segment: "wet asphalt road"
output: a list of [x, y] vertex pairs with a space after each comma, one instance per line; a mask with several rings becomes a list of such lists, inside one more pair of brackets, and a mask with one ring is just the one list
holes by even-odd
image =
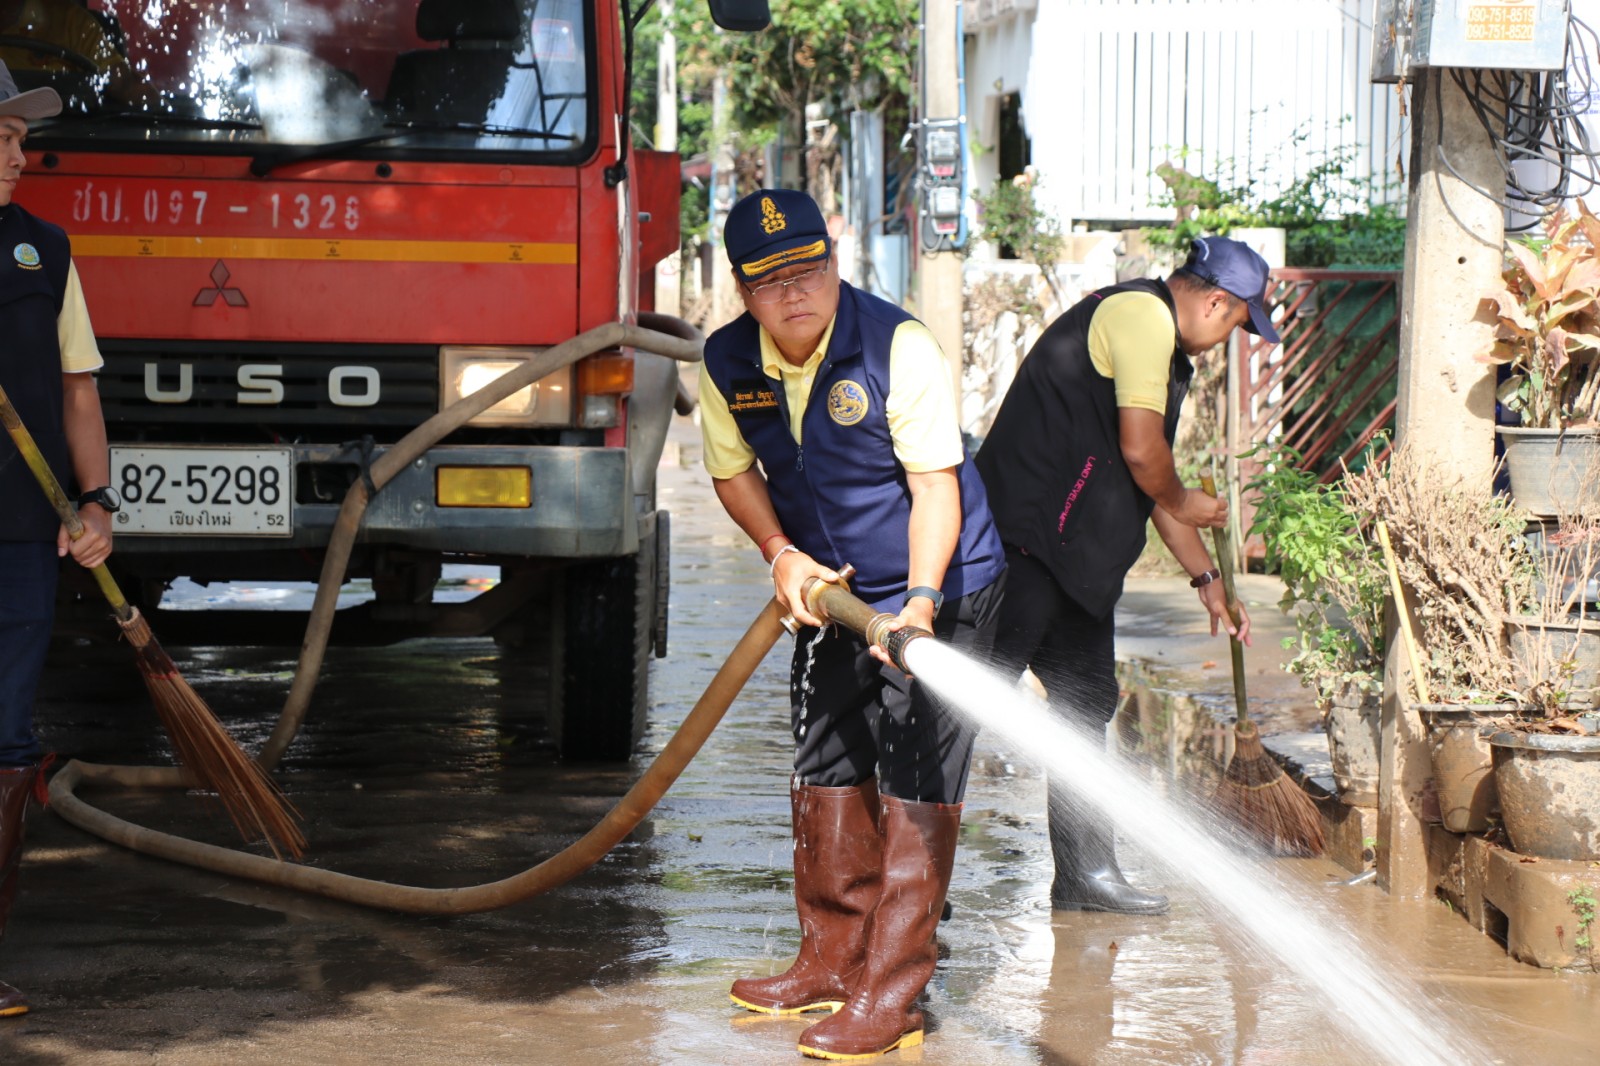
[[[0, 1064], [602, 1063], [797, 1064], [794, 1040], [807, 1022], [744, 1015], [727, 1004], [726, 987], [737, 976], [781, 970], [797, 945], [789, 871], [786, 652], [767, 660], [710, 743], [645, 825], [594, 869], [554, 893], [494, 914], [433, 920], [379, 913], [237, 882], [132, 854], [35, 812], [20, 897], [0, 962], [0, 973], [33, 994], [34, 1013], [0, 1024]], [[554, 757], [535, 702], [539, 667], [486, 641], [440, 641], [332, 652], [307, 727], [286, 756], [280, 777], [306, 817], [311, 863], [357, 874], [438, 887], [494, 880], [537, 863], [593, 825], [669, 735], [768, 595], [764, 565], [715, 503], [687, 425], [676, 426], [660, 499], [673, 513], [672, 652], [652, 666], [652, 720], [634, 767], [566, 766]], [[1338, 1064], [1370, 1060], [1329, 1024], [1330, 1006], [1288, 980], [1207, 918], [1180, 878], [1125, 845], [1124, 866], [1135, 881], [1172, 892], [1174, 911], [1163, 918], [1049, 914], [1043, 778], [1021, 756], [980, 740], [952, 893], [957, 918], [941, 927], [941, 963], [928, 993], [929, 1043], [885, 1061], [937, 1064]], [[1450, 999], [1452, 1016], [1481, 1040], [1487, 1062], [1594, 1063], [1597, 980], [1524, 968], [1437, 904], [1394, 904], [1373, 889], [1333, 885], [1346, 872], [1323, 862], [1284, 863], [1293, 891], [1333, 896], [1373, 945], [1413, 965], [1424, 995]], [[102, 762], [167, 761], [165, 743], [120, 647], [69, 648], [57, 657], [39, 715], [50, 746]], [[187, 676], [243, 740], [259, 744], [277, 716], [294, 662], [286, 650], [173, 649]], [[99, 795], [107, 808], [144, 823], [227, 844], [228, 828], [193, 800], [169, 795]], [[1140, 641], [1160, 643], [1160, 611], [1135, 618]], [[1184, 648], [1198, 648], [1186, 603]]]

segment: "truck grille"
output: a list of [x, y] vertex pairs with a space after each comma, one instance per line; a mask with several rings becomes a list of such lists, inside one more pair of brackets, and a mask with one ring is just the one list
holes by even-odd
[[[345, 436], [352, 427], [414, 427], [438, 411], [438, 349], [433, 346], [340, 346], [193, 342], [171, 343], [103, 339], [99, 344], [106, 363], [99, 376], [99, 393], [113, 439], [156, 439], [149, 430], [172, 427], [174, 439], [206, 438], [208, 427], [237, 427], [242, 423], [291, 429], [297, 437], [309, 435], [301, 427], [328, 427]], [[265, 398], [264, 387], [281, 386], [281, 401], [240, 403], [241, 396]], [[146, 376], [149, 366], [156, 367], [153, 390], [168, 402], [152, 401]], [[241, 386], [241, 367], [253, 365], [258, 369], [247, 373]], [[370, 402], [374, 380], [378, 391], [376, 402]]]

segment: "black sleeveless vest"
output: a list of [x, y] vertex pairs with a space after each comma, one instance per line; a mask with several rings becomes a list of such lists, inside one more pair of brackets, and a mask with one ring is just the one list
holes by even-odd
[[[64, 425], [62, 371], [57, 322], [64, 298], [70, 262], [70, 245], [64, 230], [36, 218], [15, 203], [0, 209], [0, 383], [62, 486], [69, 485], [71, 471]], [[9, 436], [0, 432], [0, 541], [54, 541], [61, 523]]]
[[[1130, 290], [1158, 295], [1177, 319], [1173, 299], [1164, 281], [1140, 279], [1098, 290], [1071, 308], [1047, 328], [1023, 361], [975, 461], [989, 491], [990, 503], [1003, 542], [1044, 562], [1064, 592], [1095, 618], [1109, 615], [1121, 595], [1124, 577], [1144, 548], [1146, 526], [1155, 504], [1136, 484], [1121, 455], [1115, 385], [1094, 368], [1087, 343], [1091, 318], [1106, 297]], [[1187, 354], [1175, 347], [1171, 360], [1164, 430], [1169, 446], [1175, 438], [1180, 409], [1194, 371]]]
[[[802, 447], [793, 439], [783, 384], [765, 376], [760, 353], [759, 326], [748, 312], [713, 334], [705, 343], [705, 370], [728, 403], [742, 435], [758, 457], [773, 505], [784, 531], [798, 547], [828, 567], [856, 566], [853, 591], [871, 605], [897, 610], [902, 606], [909, 562], [910, 495], [904, 470], [895, 456], [885, 407], [890, 385], [890, 348], [897, 327], [912, 317], [891, 303], [842, 283], [839, 306], [828, 350], [817, 372], [803, 417]], [[988, 586], [1004, 569], [1003, 550], [988, 510], [984, 487], [970, 460], [957, 467], [963, 524], [941, 588], [950, 601]]]

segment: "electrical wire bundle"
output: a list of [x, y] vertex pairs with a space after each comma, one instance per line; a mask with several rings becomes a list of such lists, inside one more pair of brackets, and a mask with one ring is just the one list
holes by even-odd
[[[1476, 190], [1509, 210], [1507, 232], [1525, 232], [1536, 228], [1546, 215], [1561, 207], [1565, 201], [1591, 193], [1600, 182], [1600, 146], [1592, 143], [1583, 121], [1591, 106], [1600, 104], [1589, 58], [1600, 53], [1600, 37], [1583, 21], [1573, 16], [1568, 23], [1565, 69], [1554, 71], [1530, 71], [1453, 69], [1449, 71], [1489, 136], [1506, 179], [1503, 197], [1483, 188]], [[1451, 163], [1442, 143], [1437, 147], [1441, 161], [1459, 180], [1466, 181]]]

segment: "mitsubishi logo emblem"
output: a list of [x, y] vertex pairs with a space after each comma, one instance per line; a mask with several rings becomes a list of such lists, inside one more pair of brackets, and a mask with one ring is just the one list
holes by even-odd
[[210, 276], [214, 287], [200, 289], [193, 302], [194, 307], [208, 307], [213, 305], [220, 296], [229, 307], [249, 307], [248, 302], [241, 289], [225, 286], [230, 277], [230, 272], [223, 261], [218, 260], [210, 271]]

